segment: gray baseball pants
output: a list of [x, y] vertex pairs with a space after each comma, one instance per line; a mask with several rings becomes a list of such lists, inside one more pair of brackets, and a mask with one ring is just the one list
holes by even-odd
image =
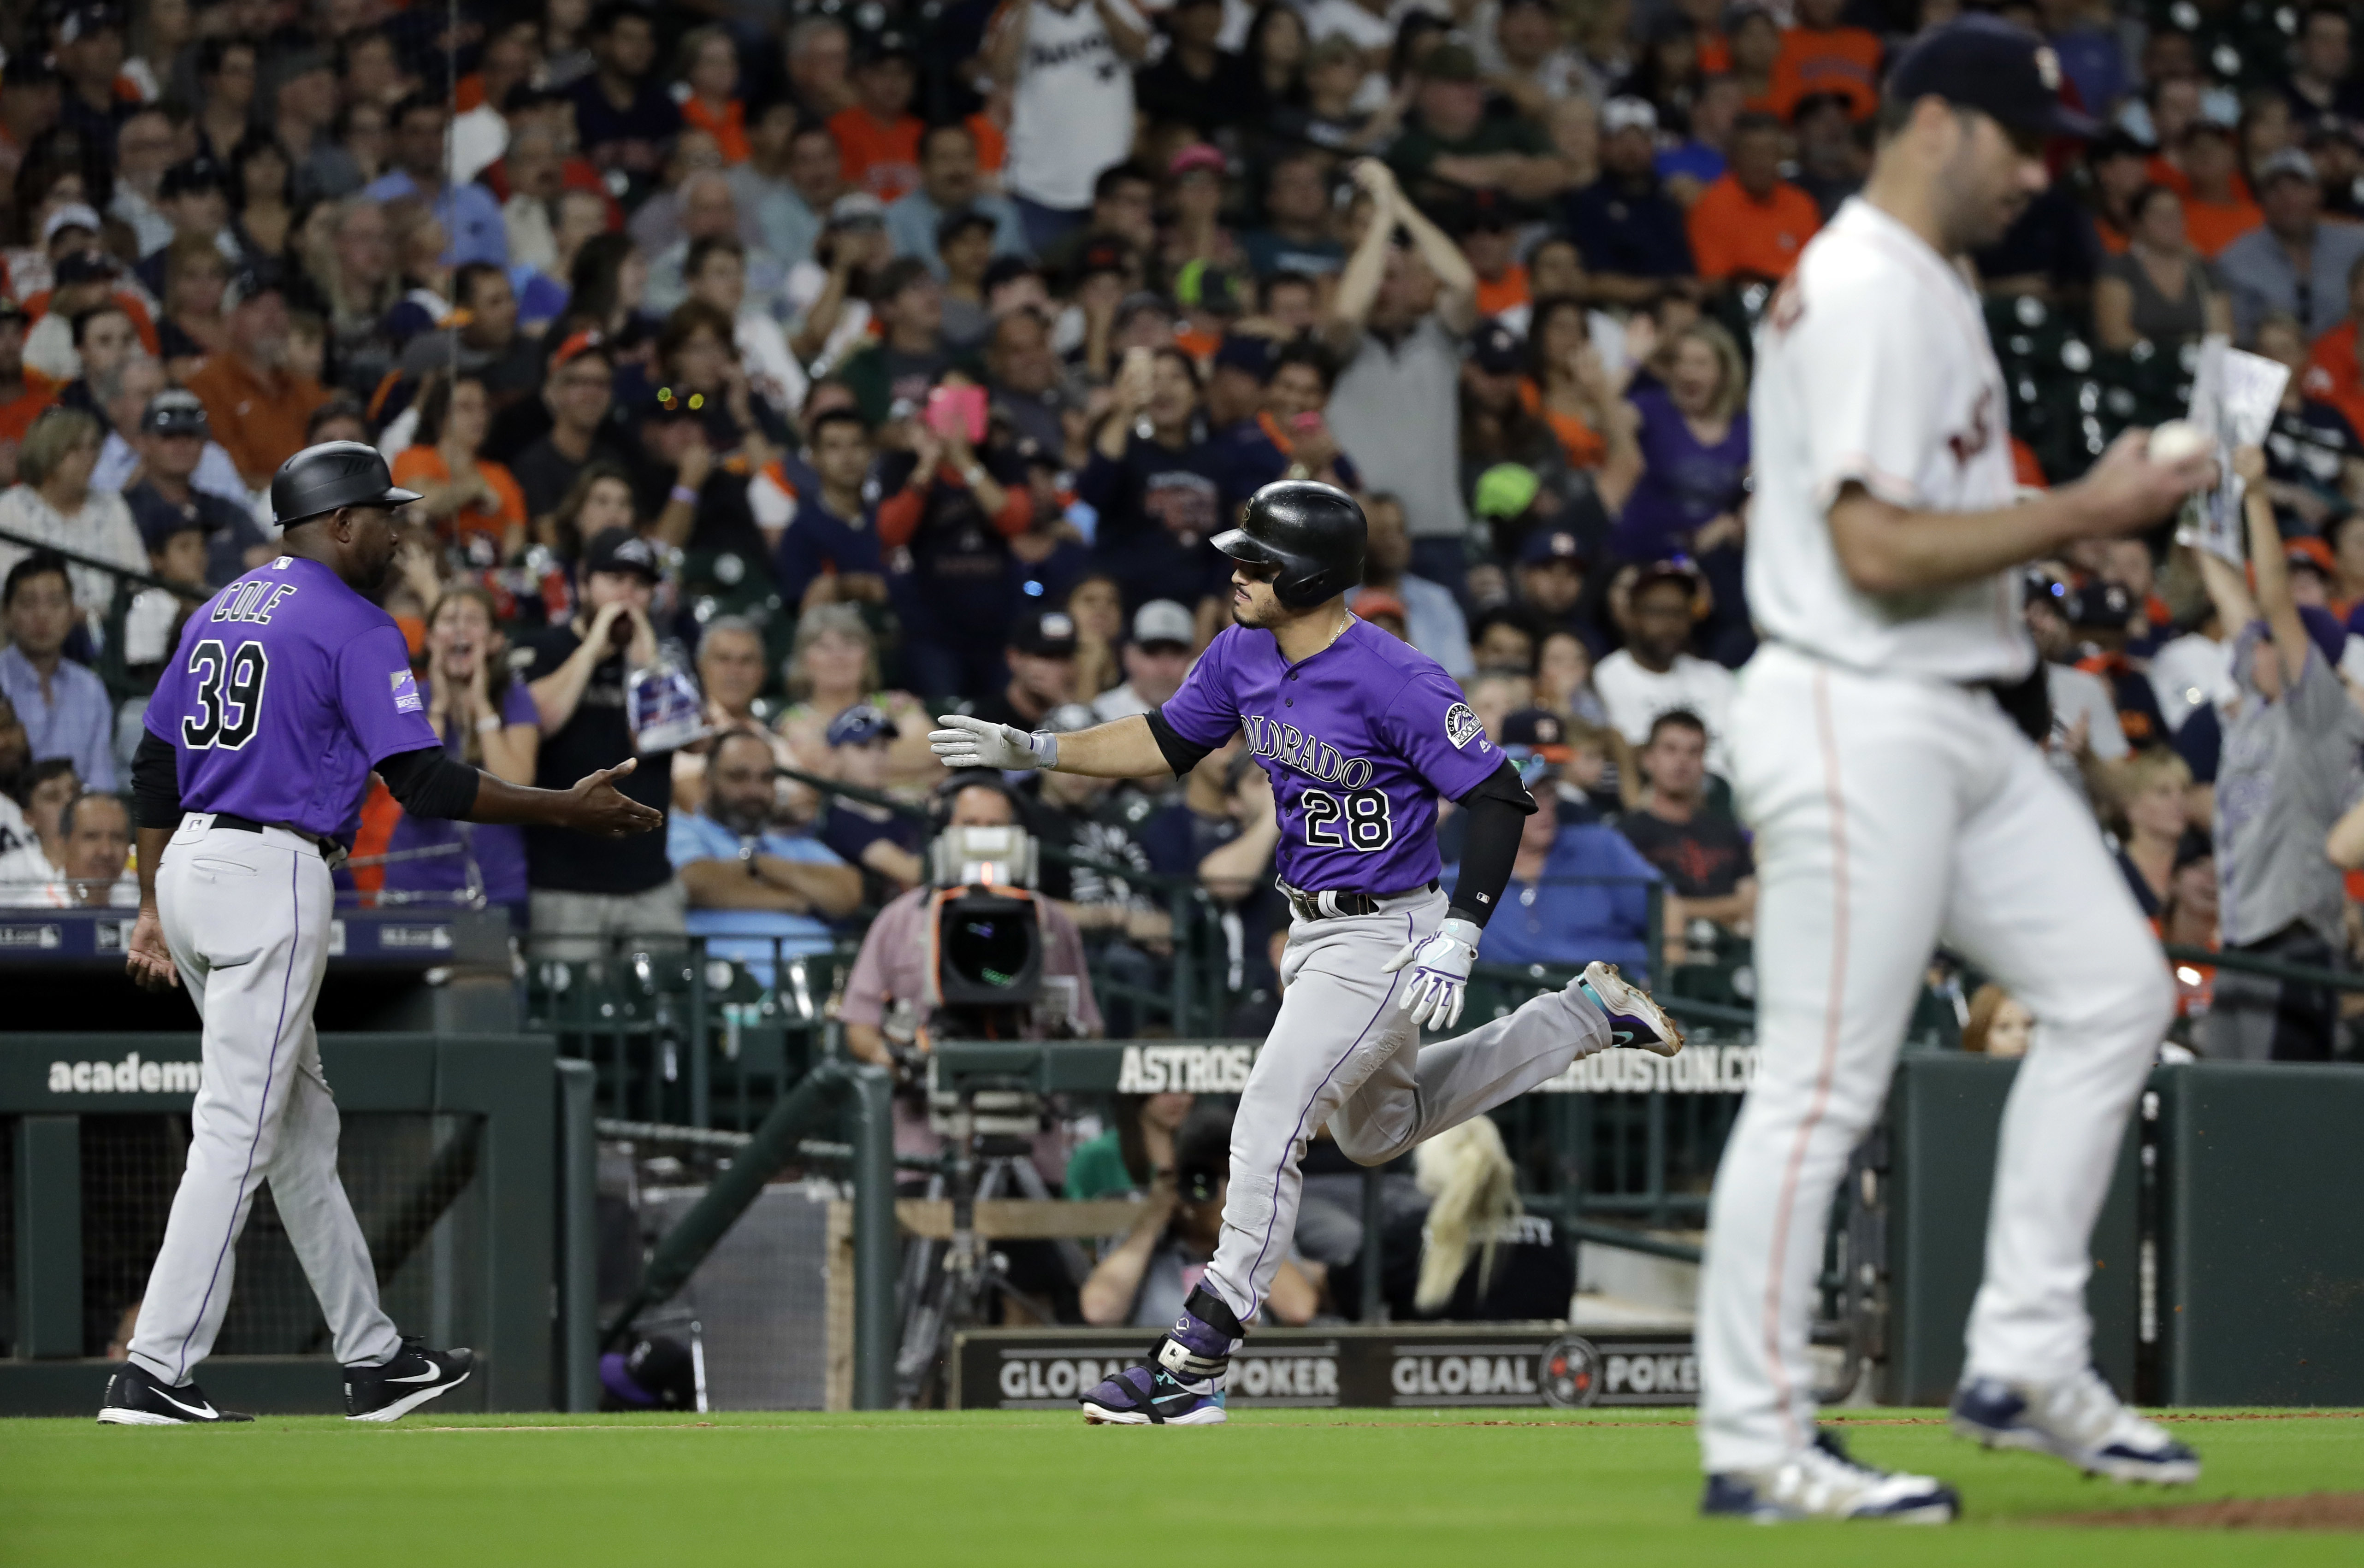
[[1373, 916], [1293, 921], [1280, 970], [1285, 991], [1278, 1017], [1251, 1073], [1234, 1119], [1222, 1232], [1203, 1282], [1245, 1323], [1252, 1321], [1290, 1246], [1302, 1186], [1299, 1167], [1310, 1138], [1325, 1124], [1347, 1156], [1366, 1165], [1385, 1163], [1425, 1140], [1552, 1079], [1575, 1061], [1609, 1047], [1611, 1031], [1597, 1007], [1570, 990], [1548, 994], [1458, 1037], [1423, 1047], [1398, 996], [1410, 971], [1381, 972], [1405, 942], [1434, 933], [1449, 905], [1442, 893], [1423, 891], [1385, 902]]
[[157, 872], [158, 900], [164, 936], [203, 1024], [202, 1084], [193, 1109], [190, 1151], [128, 1348], [129, 1357], [169, 1384], [181, 1384], [211, 1351], [229, 1305], [236, 1244], [260, 1184], [269, 1180], [275, 1207], [331, 1330], [334, 1353], [340, 1363], [383, 1363], [399, 1351], [399, 1335], [380, 1306], [372, 1260], [337, 1170], [340, 1118], [321, 1069], [312, 1013], [324, 975], [333, 894], [330, 870], [309, 841], [279, 828], [252, 833], [214, 828], [209, 815], [185, 817]]

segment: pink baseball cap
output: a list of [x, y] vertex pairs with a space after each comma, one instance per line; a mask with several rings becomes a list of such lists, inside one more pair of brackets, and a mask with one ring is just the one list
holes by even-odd
[[1226, 161], [1221, 151], [1212, 145], [1201, 142], [1188, 145], [1176, 151], [1169, 161], [1168, 177], [1177, 178], [1193, 172], [1202, 170], [1213, 172], [1220, 176], [1226, 170]]

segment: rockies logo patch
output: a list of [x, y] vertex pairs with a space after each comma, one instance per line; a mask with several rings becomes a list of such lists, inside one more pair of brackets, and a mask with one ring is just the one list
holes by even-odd
[[1472, 708], [1465, 703], [1455, 703], [1449, 707], [1444, 717], [1444, 730], [1449, 742], [1457, 749], [1466, 748], [1469, 741], [1482, 733], [1482, 725]]

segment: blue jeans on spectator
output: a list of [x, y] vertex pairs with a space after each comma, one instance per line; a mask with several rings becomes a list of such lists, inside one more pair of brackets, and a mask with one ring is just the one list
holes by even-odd
[[1087, 221], [1090, 215], [1090, 208], [1061, 209], [1042, 205], [1014, 194], [1012, 197], [1031, 250], [1039, 256], [1049, 247]]

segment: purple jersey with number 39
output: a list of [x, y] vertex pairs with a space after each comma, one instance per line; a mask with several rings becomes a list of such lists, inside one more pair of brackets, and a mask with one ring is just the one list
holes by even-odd
[[1217, 635], [1162, 713], [1176, 734], [1199, 746], [1218, 747], [1240, 730], [1273, 781], [1280, 833], [1276, 862], [1282, 880], [1301, 890], [1394, 894], [1436, 879], [1442, 868], [1434, 833], [1437, 797], [1459, 798], [1497, 770], [1502, 760], [1457, 686], [1435, 661], [1357, 618], [1330, 647], [1291, 666], [1269, 632], [1234, 626]]
[[348, 840], [357, 821], [368, 772], [386, 756], [439, 745], [409, 665], [406, 640], [392, 618], [319, 562], [283, 555], [240, 577], [192, 614], [145, 712], [145, 728], [175, 748], [181, 801], [192, 812], [223, 812]]

